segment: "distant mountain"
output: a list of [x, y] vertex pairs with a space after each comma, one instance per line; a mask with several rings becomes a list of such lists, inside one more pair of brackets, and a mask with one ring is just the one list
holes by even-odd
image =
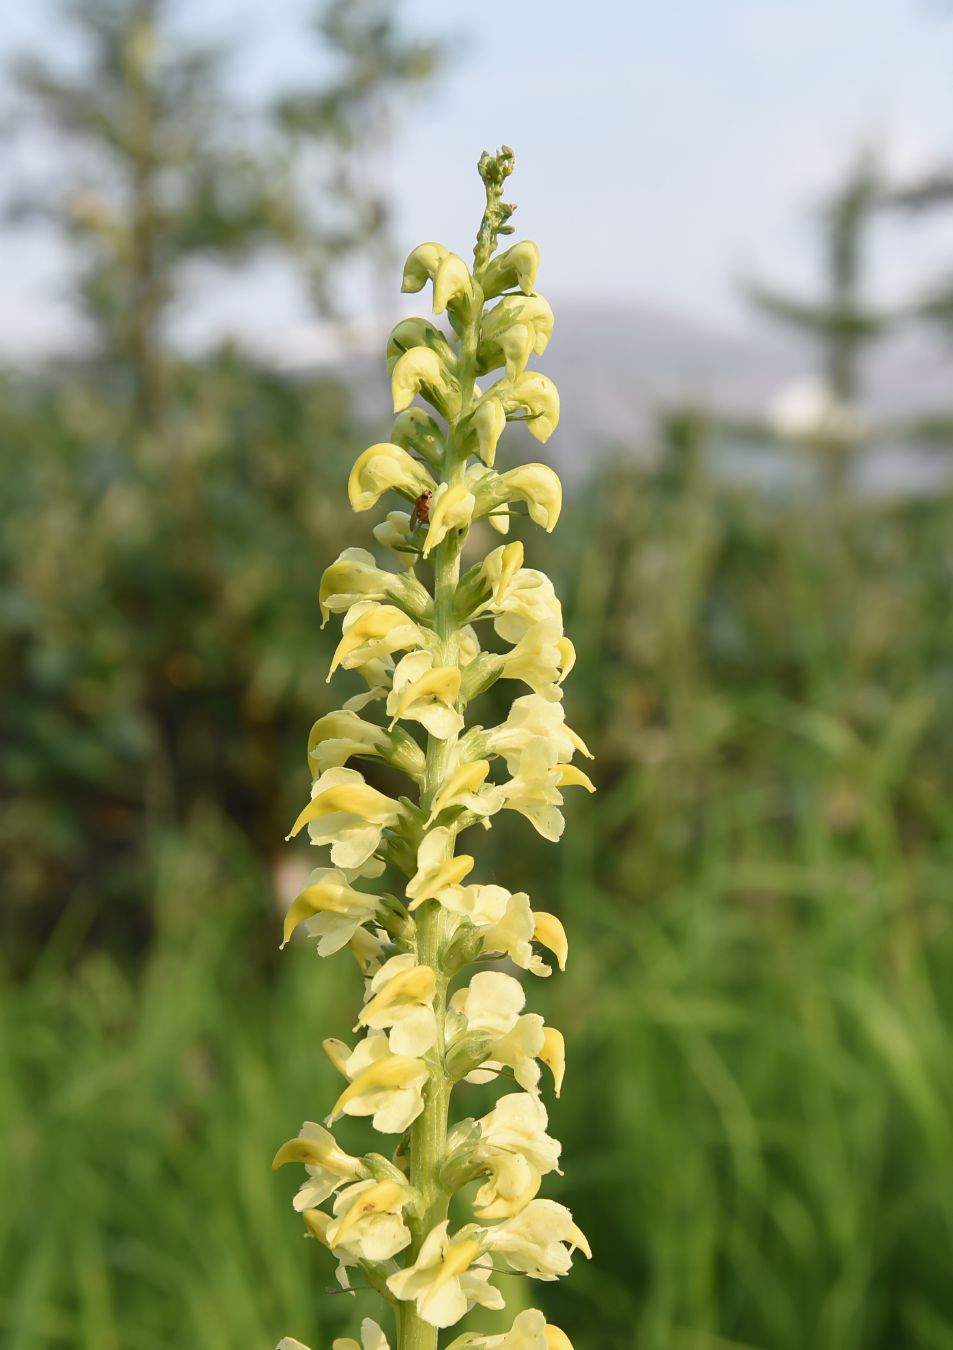
[[[782, 390], [811, 373], [811, 353], [770, 332], [731, 333], [635, 306], [557, 305], [555, 333], [544, 355], [530, 363], [553, 379], [561, 394], [561, 424], [544, 448], [526, 437], [534, 455], [555, 465], [569, 483], [579, 481], [614, 454], [633, 452], [644, 445], [659, 409], [689, 403], [737, 418], [762, 418]], [[884, 345], [868, 364], [864, 410], [871, 424], [902, 419], [918, 413], [953, 411], [953, 352], [910, 338]], [[368, 327], [335, 339], [328, 329], [309, 325], [277, 338], [258, 353], [266, 361], [288, 371], [332, 368], [351, 374], [362, 391], [362, 412], [370, 420], [386, 422], [390, 409], [381, 360], [385, 332]], [[912, 485], [923, 475], [922, 452], [904, 458]], [[893, 464], [902, 447], [885, 452]], [[874, 465], [874, 479], [883, 472]]]

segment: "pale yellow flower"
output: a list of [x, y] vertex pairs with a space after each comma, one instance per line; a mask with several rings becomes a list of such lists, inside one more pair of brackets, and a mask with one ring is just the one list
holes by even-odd
[[530, 294], [533, 290], [539, 265], [539, 251], [537, 245], [528, 239], [515, 244], [491, 260], [484, 273], [483, 286], [485, 299], [490, 299], [504, 291], [518, 285], [525, 295]]
[[389, 656], [397, 650], [426, 645], [426, 638], [420, 628], [395, 606], [378, 604], [374, 602], [361, 602], [352, 606], [346, 615], [342, 625], [342, 638], [333, 656], [328, 680], [340, 664], [345, 670], [360, 667], [374, 659]]
[[448, 253], [440, 262], [433, 279], [433, 314], [444, 313], [449, 306], [463, 316], [467, 315], [469, 308], [468, 302], [473, 299], [473, 285], [469, 270], [463, 260], [453, 253]]
[[457, 359], [444, 334], [426, 319], [418, 317], [410, 317], [399, 322], [389, 336], [386, 348], [387, 375], [391, 376], [401, 356], [407, 351], [417, 347], [423, 347], [435, 350], [450, 370], [456, 370]]
[[320, 938], [317, 952], [323, 957], [332, 955], [350, 942], [359, 928], [380, 913], [383, 904], [378, 896], [354, 890], [349, 883], [360, 876], [380, 875], [384, 864], [368, 867], [369, 863], [378, 861], [368, 859], [363, 866], [345, 870], [318, 868], [311, 873], [307, 887], [293, 901], [285, 915], [283, 949], [297, 925], [305, 921], [309, 933]]
[[550, 1281], [568, 1273], [572, 1265], [571, 1252], [577, 1246], [591, 1259], [591, 1252], [584, 1236], [573, 1222], [571, 1212], [565, 1207], [553, 1201], [535, 1199], [518, 1214], [488, 1230], [486, 1240], [491, 1250], [501, 1253], [512, 1269], [523, 1272], [533, 1278]]
[[467, 1074], [467, 1081], [477, 1083], [492, 1081], [502, 1064], [511, 1067], [517, 1082], [528, 1091], [535, 1091], [541, 1074], [536, 1058], [545, 1045], [543, 1019], [537, 1014], [519, 1014], [525, 1002], [525, 993], [517, 980], [499, 972], [480, 972], [472, 977], [469, 986], [456, 992], [450, 1000], [450, 1008], [456, 1016], [448, 1021], [449, 1032], [455, 1038], [468, 1034], [485, 1035], [489, 1040], [483, 1065]]
[[339, 868], [359, 868], [378, 847], [383, 829], [395, 826], [404, 809], [400, 804], [367, 785], [359, 772], [345, 767], [328, 769], [312, 786], [312, 799], [298, 817], [288, 837], [294, 837], [306, 823], [313, 844], [331, 844], [331, 859]]
[[551, 581], [542, 571], [522, 567], [523, 547], [519, 540], [491, 551], [484, 561], [482, 572], [491, 586], [491, 598], [479, 607], [478, 614], [486, 612], [495, 615], [494, 627], [499, 636], [511, 643], [517, 643], [533, 624], [551, 618], [562, 626], [562, 610]]
[[560, 413], [560, 401], [557, 387], [549, 378], [535, 371], [525, 371], [512, 380], [505, 379], [497, 382], [487, 391], [487, 397], [500, 399], [506, 414], [524, 414], [527, 428], [536, 439], [545, 444], [558, 425]]
[[396, 575], [379, 568], [373, 555], [366, 550], [359, 548], [347, 548], [339, 557], [322, 575], [319, 593], [319, 602], [324, 622], [322, 628], [327, 621], [330, 612], [344, 612], [360, 601], [385, 599], [389, 588], [395, 587], [399, 580]]
[[450, 530], [467, 527], [472, 519], [475, 503], [475, 499], [466, 484], [459, 484], [453, 487], [443, 483], [436, 489], [430, 510], [430, 525], [423, 547], [423, 557], [428, 557], [431, 550], [442, 542]]
[[422, 1090], [431, 1075], [426, 1063], [418, 1058], [392, 1054], [385, 1032], [371, 1032], [345, 1059], [332, 1048], [341, 1047], [341, 1043], [324, 1043], [330, 1057], [350, 1081], [350, 1085], [338, 1099], [326, 1121], [329, 1125], [341, 1115], [372, 1116], [374, 1129], [381, 1133], [403, 1133], [424, 1109]]
[[381, 727], [363, 720], [353, 711], [345, 709], [328, 714], [316, 722], [310, 732], [308, 746], [308, 760], [314, 777], [319, 777], [327, 768], [343, 766], [352, 755], [379, 757], [383, 748], [390, 746], [390, 738]]
[[488, 397], [479, 403], [471, 417], [471, 426], [476, 436], [479, 455], [485, 465], [490, 467], [494, 464], [496, 449], [501, 435], [506, 425], [506, 416], [501, 400]]
[[565, 677], [567, 664], [571, 665], [570, 653], [574, 657], [571, 646], [564, 637], [561, 623], [553, 617], [533, 623], [510, 651], [499, 658], [502, 678], [523, 680], [538, 695], [548, 702], [558, 702], [563, 695], [559, 686]]
[[384, 521], [374, 526], [372, 531], [377, 541], [397, 556], [409, 571], [413, 570], [418, 554], [407, 546], [406, 537], [410, 532], [410, 513], [401, 511], [389, 512]]
[[414, 501], [424, 490], [433, 490], [436, 485], [427, 468], [400, 446], [390, 443], [377, 443], [363, 452], [353, 466], [348, 483], [348, 492], [353, 509], [357, 512], [365, 511], [374, 506], [382, 494], [389, 489], [395, 489]]
[[418, 393], [437, 408], [446, 418], [451, 419], [459, 413], [461, 400], [460, 387], [453, 374], [437, 353], [429, 348], [415, 347], [402, 355], [394, 368], [391, 381], [394, 411], [399, 412], [407, 408]]
[[410, 253], [404, 265], [401, 289], [402, 293], [415, 293], [421, 290], [429, 279], [433, 278], [441, 261], [450, 253], [447, 248], [437, 242], [429, 242], [418, 246]]
[[510, 775], [518, 774], [521, 753], [532, 738], [543, 737], [555, 746], [557, 764], [568, 764], [572, 759], [574, 751], [578, 750], [588, 758], [592, 757], [585, 744], [573, 730], [565, 725], [565, 711], [560, 702], [550, 702], [534, 693], [515, 700], [504, 723], [490, 731], [487, 737], [487, 748], [493, 752], [504, 756]]
[[400, 1301], [415, 1301], [419, 1317], [439, 1329], [457, 1323], [476, 1302], [493, 1310], [505, 1307], [502, 1295], [488, 1283], [489, 1271], [474, 1263], [486, 1260], [479, 1257], [480, 1244], [471, 1240], [452, 1243], [447, 1236], [448, 1220], [429, 1231], [415, 1263], [388, 1277], [387, 1286]]
[[368, 1170], [362, 1161], [344, 1152], [330, 1133], [317, 1123], [305, 1121], [296, 1139], [289, 1140], [278, 1150], [272, 1165], [273, 1172], [289, 1162], [304, 1163], [309, 1179], [303, 1183], [293, 1201], [294, 1207], [298, 1212], [316, 1207], [342, 1186], [369, 1175]]
[[555, 842], [560, 838], [565, 826], [564, 818], [558, 808], [564, 804], [560, 788], [573, 785], [585, 786], [591, 793], [596, 789], [584, 773], [570, 765], [559, 765], [556, 743], [548, 736], [530, 737], [520, 753], [518, 770], [514, 777], [502, 786], [505, 808], [518, 811], [526, 817], [543, 837]]
[[335, 1255], [343, 1253], [358, 1259], [378, 1263], [388, 1260], [411, 1243], [411, 1235], [402, 1218], [402, 1211], [409, 1202], [410, 1196], [406, 1187], [389, 1180], [378, 1182], [372, 1179], [360, 1181], [340, 1192], [334, 1203], [334, 1218], [327, 1228], [325, 1238]]
[[551, 533], [560, 515], [562, 503], [562, 486], [557, 474], [546, 465], [531, 463], [519, 466], [501, 475], [501, 482], [505, 487], [511, 500], [521, 500], [526, 502], [532, 519]]
[[414, 652], [403, 658], [394, 671], [392, 691], [385, 706], [393, 727], [398, 719], [419, 721], [431, 735], [445, 740], [458, 733], [464, 727], [464, 719], [453, 707], [460, 694], [461, 672], [459, 665], [434, 668], [433, 655], [428, 652]]
[[535, 917], [531, 909], [528, 896], [521, 892], [509, 896], [503, 914], [482, 931], [482, 954], [500, 953], [508, 955], [516, 965], [537, 975], [545, 977], [551, 974], [550, 968], [533, 952], [531, 944], [536, 932]]
[[447, 827], [439, 827], [429, 831], [419, 846], [417, 853], [418, 870], [406, 886], [406, 895], [412, 902], [409, 907], [413, 911], [427, 899], [436, 899], [442, 903], [446, 889], [458, 885], [474, 866], [473, 857], [463, 854], [450, 857], [454, 836]]
[[530, 296], [507, 296], [485, 316], [482, 331], [484, 340], [480, 348], [480, 359], [485, 369], [505, 363], [507, 379], [513, 382], [521, 375], [531, 354], [542, 355], [553, 330], [553, 315], [550, 307], [543, 297], [535, 294]]
[[493, 814], [503, 806], [503, 798], [497, 785], [483, 786], [489, 770], [489, 760], [477, 760], [459, 767], [442, 784], [432, 803], [428, 824], [443, 810], [458, 807], [462, 807], [484, 817]]
[[431, 966], [417, 964], [413, 954], [400, 954], [389, 959], [372, 978], [367, 994], [368, 1000], [361, 1011], [355, 1031], [364, 1026], [379, 1030], [390, 1029], [389, 1042], [391, 1051], [397, 1055], [421, 1057], [437, 1040], [437, 1027], [433, 1007], [437, 979]]
[[565, 1332], [558, 1327], [547, 1322], [542, 1312], [535, 1309], [526, 1309], [517, 1315], [508, 1333], [499, 1335], [475, 1338], [469, 1343], [472, 1350], [479, 1346], [491, 1350], [574, 1350]]

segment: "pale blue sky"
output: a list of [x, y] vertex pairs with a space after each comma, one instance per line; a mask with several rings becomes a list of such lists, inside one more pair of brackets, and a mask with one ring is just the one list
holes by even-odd
[[[518, 229], [538, 240], [543, 256], [539, 287], [556, 299], [633, 302], [725, 324], [744, 322], [733, 279], [751, 270], [802, 282], [812, 275], [811, 204], [862, 141], [876, 141], [899, 172], [953, 156], [953, 8], [933, 0], [594, 0], [586, 4], [557, 0], [406, 0], [405, 14], [416, 29], [444, 33], [455, 45], [452, 66], [433, 95], [414, 111], [401, 130], [389, 169], [397, 204], [401, 247], [434, 237], [460, 253], [468, 252], [481, 202], [474, 165], [480, 151], [507, 141], [518, 153], [511, 197], [519, 203]], [[258, 97], [317, 68], [317, 57], [302, 36], [310, 6], [305, 0], [191, 0], [182, 17], [191, 30], [232, 39], [237, 53], [233, 77], [241, 91]], [[881, 230], [876, 249], [878, 287], [891, 294], [953, 261], [953, 211], [948, 222]], [[0, 265], [0, 340], [9, 346], [10, 324], [40, 322], [43, 296], [56, 282], [56, 262], [42, 246], [21, 240]], [[49, 40], [51, 6], [43, 0], [0, 10], [0, 50]], [[279, 327], [300, 317], [291, 290], [264, 274], [254, 285], [256, 317]], [[241, 299], [220, 305], [233, 323], [243, 324]]]

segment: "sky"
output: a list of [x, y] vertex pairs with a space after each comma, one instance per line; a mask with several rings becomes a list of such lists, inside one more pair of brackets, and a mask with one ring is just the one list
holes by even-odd
[[[403, 14], [412, 30], [444, 36], [452, 53], [448, 67], [433, 91], [404, 118], [387, 161], [400, 252], [433, 238], [466, 255], [482, 208], [477, 156], [506, 142], [518, 157], [509, 197], [518, 203], [517, 229], [538, 241], [543, 257], [537, 286], [555, 302], [637, 307], [734, 329], [750, 322], [738, 293], [741, 278], [757, 276], [800, 287], [811, 286], [817, 264], [812, 209], [863, 145], [877, 148], [892, 174], [904, 177], [953, 157], [953, 6], [938, 0], [499, 0], [403, 0]], [[303, 0], [189, 0], [179, 20], [191, 34], [233, 42], [231, 80], [243, 97], [263, 100], [278, 89], [306, 81], [322, 68], [319, 54], [305, 37], [311, 5]], [[0, 261], [0, 349], [41, 345], [64, 331], [62, 259], [46, 236], [34, 231], [7, 237]], [[254, 327], [277, 335], [308, 320], [302, 297], [280, 268], [265, 266], [238, 285], [208, 278], [198, 284], [183, 334], [196, 343], [224, 329]], [[877, 293], [892, 300], [953, 265], [953, 218], [883, 225], [874, 242], [874, 276]], [[0, 57], [52, 42], [67, 44], [47, 0], [0, 8]]]

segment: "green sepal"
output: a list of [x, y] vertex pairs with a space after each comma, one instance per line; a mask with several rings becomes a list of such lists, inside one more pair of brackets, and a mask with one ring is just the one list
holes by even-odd
[[480, 562], [473, 565], [458, 582], [454, 597], [454, 611], [457, 618], [464, 621], [491, 595], [491, 584], [482, 571], [484, 563]]
[[487, 1058], [491, 1038], [486, 1035], [471, 1034], [461, 1039], [448, 1056], [446, 1062], [446, 1072], [453, 1082], [461, 1080], [469, 1073], [480, 1066]]
[[406, 572], [396, 576], [394, 585], [387, 589], [386, 594], [400, 609], [417, 622], [432, 626], [434, 607], [433, 599], [420, 580]]
[[426, 768], [426, 756], [413, 736], [402, 727], [396, 726], [389, 733], [392, 749], [386, 753], [382, 752], [380, 756], [385, 762], [403, 772], [415, 782], [421, 782]]
[[502, 656], [491, 652], [482, 652], [462, 670], [462, 674], [460, 698], [465, 705], [491, 687], [499, 678], [502, 672]]

